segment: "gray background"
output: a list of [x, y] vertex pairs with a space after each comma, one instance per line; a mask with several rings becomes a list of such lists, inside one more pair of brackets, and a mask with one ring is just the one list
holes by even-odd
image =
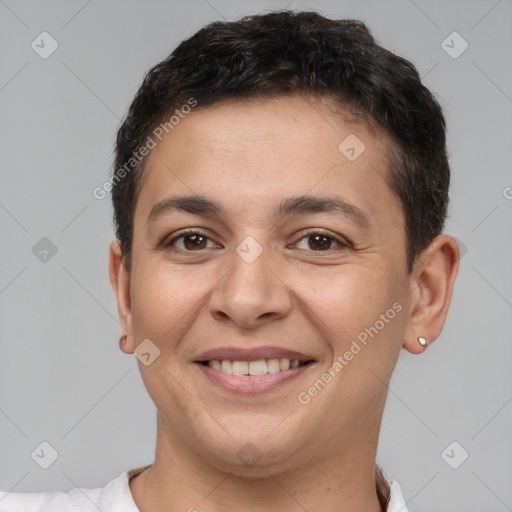
[[[392, 380], [377, 459], [401, 484], [410, 511], [512, 511], [512, 371], [511, 321], [512, 317], [512, 149], [512, 1], [320, 1], [315, 4], [301, 1], [256, 2], [227, 0], [151, 1], [28, 1], [0, 0], [0, 129], [1, 153], [0, 224], [2, 239], [0, 282], [1, 347], [0, 371], [0, 489], [18, 491], [68, 490], [75, 486], [101, 487], [124, 470], [153, 461], [156, 424], [155, 409], [143, 386], [134, 357], [121, 354], [117, 342], [120, 333], [115, 302], [107, 271], [108, 244], [113, 236], [109, 198], [96, 200], [91, 191], [109, 178], [114, 134], [146, 70], [164, 57], [182, 40], [207, 23], [276, 8], [315, 9], [328, 16], [359, 18], [366, 22], [380, 43], [413, 62], [446, 111], [453, 178], [452, 201], [447, 232], [459, 238], [467, 252], [463, 256], [450, 314], [442, 335], [421, 357], [403, 353]], [[60, 46], [48, 59], [42, 59], [30, 46], [42, 31], [48, 31]], [[40, 468], [30, 455], [45, 440], [58, 451], [58, 459], [47, 469]], [[470, 44], [458, 58], [450, 57], [440, 44], [455, 30]], [[48, 237], [58, 250], [43, 263], [32, 251], [41, 237]], [[444, 458], [440, 455], [453, 440], [460, 444]], [[453, 52], [462, 48], [460, 39], [448, 40]], [[456, 469], [449, 467], [461, 461], [466, 450], [470, 457]]]

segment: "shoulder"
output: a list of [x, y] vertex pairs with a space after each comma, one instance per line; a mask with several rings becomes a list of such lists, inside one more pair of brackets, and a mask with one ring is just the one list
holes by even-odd
[[92, 489], [86, 488], [75, 488], [68, 492], [57, 491], [53, 492], [26, 493], [0, 492], [0, 512], [87, 512], [91, 511], [98, 512], [98, 508], [112, 512], [139, 512], [133, 500], [128, 483], [130, 478], [150, 466], [143, 466], [126, 471], [110, 482], [105, 487]]
[[390, 498], [386, 512], [408, 512], [406, 506], [405, 502], [399, 483], [395, 480], [391, 474], [381, 467], [380, 470], [386, 481], [389, 486], [390, 492]]

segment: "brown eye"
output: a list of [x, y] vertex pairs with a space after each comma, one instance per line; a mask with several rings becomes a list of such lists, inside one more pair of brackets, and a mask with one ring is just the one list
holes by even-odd
[[[166, 246], [175, 248], [179, 250], [191, 252], [205, 249], [216, 246], [209, 238], [201, 233], [197, 232], [188, 232], [190, 233], [185, 233], [171, 240]], [[212, 243], [208, 246], [208, 242]]]
[[324, 235], [314, 235], [307, 237], [309, 241], [308, 244], [310, 249], [315, 250], [326, 250], [331, 248], [331, 244], [334, 240], [332, 238]]
[[183, 237], [184, 247], [189, 250], [202, 249], [206, 247], [206, 238], [198, 234], [192, 235], [187, 235]]
[[[328, 251], [332, 249], [348, 247], [347, 244], [329, 235], [319, 232], [313, 233], [303, 237], [296, 246], [301, 249], [311, 250], [317, 252], [323, 252]], [[307, 246], [306, 246], [305, 241], [307, 241]], [[302, 244], [302, 247], [299, 245]]]

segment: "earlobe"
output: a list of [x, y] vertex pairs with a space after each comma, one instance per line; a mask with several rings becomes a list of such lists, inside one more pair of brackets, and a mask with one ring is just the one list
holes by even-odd
[[440, 235], [434, 239], [427, 249], [418, 258], [411, 279], [411, 302], [409, 323], [403, 347], [410, 352], [416, 354], [424, 352], [430, 343], [437, 339], [445, 323], [452, 295], [455, 278], [458, 270], [460, 257], [458, 245], [454, 238], [447, 235]]
[[120, 350], [128, 354], [134, 353], [134, 340], [131, 307], [130, 290], [130, 276], [123, 262], [121, 249], [119, 239], [111, 241], [109, 253], [109, 272], [110, 280], [116, 299], [121, 328], [122, 335], [119, 341]]

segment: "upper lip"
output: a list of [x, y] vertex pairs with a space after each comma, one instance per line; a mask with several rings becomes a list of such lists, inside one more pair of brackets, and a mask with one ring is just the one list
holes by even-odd
[[258, 347], [247, 348], [233, 347], [222, 347], [208, 350], [199, 355], [196, 361], [226, 360], [239, 361], [253, 361], [265, 359], [276, 359], [287, 358], [291, 360], [307, 361], [314, 360], [314, 358], [305, 354], [283, 348], [272, 346], [262, 346]]

